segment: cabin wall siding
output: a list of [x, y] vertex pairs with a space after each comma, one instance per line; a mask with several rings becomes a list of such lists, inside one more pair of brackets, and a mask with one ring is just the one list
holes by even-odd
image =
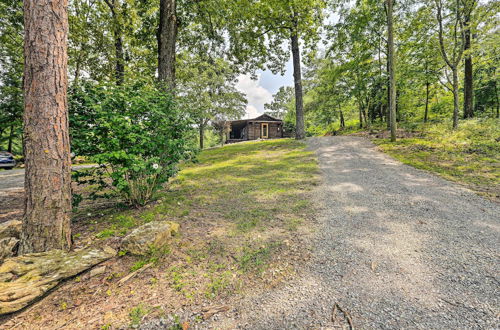
[[279, 129], [281, 125], [280, 123], [269, 123], [269, 124], [268, 128], [269, 132], [268, 134], [269, 138], [278, 138], [282, 137], [281, 134], [281, 130], [279, 130]]
[[[250, 122], [246, 127], [246, 129], [248, 133], [246, 136], [247, 141], [248, 140], [252, 140], [259, 139], [261, 138], [262, 130], [261, 132], [262, 123], [260, 122]], [[281, 138], [282, 136], [282, 124], [278, 122], [274, 123], [270, 122], [267, 122], [268, 126], [268, 138]]]
[[[261, 129], [263, 123], [266, 123], [268, 126], [268, 138], [272, 139], [279, 138], [283, 138], [283, 125], [281, 121], [276, 121], [276, 122], [265, 120], [267, 121], [255, 121], [247, 122], [246, 126], [241, 129], [241, 139], [246, 140], [252, 140], [261, 139], [262, 130]], [[230, 126], [230, 130], [232, 130], [232, 126]], [[228, 133], [229, 138], [231, 133]]]

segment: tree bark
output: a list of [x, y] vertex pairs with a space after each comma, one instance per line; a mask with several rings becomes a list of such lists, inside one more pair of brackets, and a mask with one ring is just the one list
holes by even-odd
[[359, 127], [360, 129], [363, 128], [363, 120], [362, 109], [361, 105], [358, 105], [359, 109]]
[[430, 86], [430, 84], [427, 80], [426, 82], [426, 97], [425, 106], [424, 119], [424, 123], [427, 123], [428, 119], [428, 112], [429, 100], [430, 90], [429, 92]]
[[500, 103], [498, 93], [497, 84], [495, 79], [494, 84], [495, 89], [496, 103], [496, 118], [500, 118]]
[[458, 122], [459, 102], [459, 92], [458, 73], [458, 69], [456, 66], [452, 68], [453, 80], [452, 79], [453, 87], [454, 102], [453, 121], [453, 127], [454, 129], [458, 128]]
[[393, 10], [393, 0], [386, 0], [387, 17], [388, 39], [388, 60], [389, 82], [389, 102], [390, 126], [390, 138], [392, 142], [396, 142], [396, 115], [395, 111], [396, 95], [396, 88], [394, 72], [395, 65], [394, 62], [394, 51]]
[[[387, 79], [387, 98], [386, 117], [386, 121], [387, 129], [390, 130], [390, 115], [389, 100], [391, 96], [391, 86], [389, 76], [389, 68], [390, 64], [389, 62], [389, 58], [388, 55], [386, 59]], [[389, 53], [388, 44], [387, 42], [387, 53]]]
[[291, 41], [292, 51], [293, 65], [294, 73], [293, 71], [294, 81], [295, 96], [296, 112], [296, 139], [300, 140], [305, 138], [304, 112], [303, 107], [303, 96], [301, 76], [300, 50], [299, 47], [298, 34], [296, 29], [293, 29], [291, 36]]
[[458, 90], [458, 66], [464, 51], [464, 40], [458, 41], [457, 35], [461, 35], [463, 38], [463, 34], [456, 30], [459, 24], [460, 16], [459, 2], [457, 0], [455, 11], [456, 16], [455, 19], [455, 28], [454, 49], [452, 53], [453, 58], [448, 57], [444, 44], [442, 8], [443, 7], [442, 0], [435, 0], [437, 9], [436, 16], [438, 24], [438, 36], [441, 53], [444, 60], [453, 73], [453, 79], [452, 83], [453, 87], [454, 104], [453, 117], [453, 129], [458, 128], [459, 97]]
[[25, 187], [26, 195], [25, 208], [19, 253], [39, 252], [54, 249], [71, 249], [71, 229], [70, 225], [71, 209], [71, 166], [68, 127], [67, 94], [67, 45], [68, 29], [67, 0], [24, 0], [24, 24], [25, 28], [24, 51], [25, 62], [24, 69], [24, 94], [25, 98], [24, 117]]
[[176, 45], [178, 29], [176, 11], [176, 0], [160, 0], [160, 18], [159, 27], [157, 35], [158, 49], [158, 75], [159, 81], [165, 83], [168, 89], [173, 90], [175, 87], [175, 73]]
[[464, 22], [464, 50], [465, 54], [464, 63], [464, 118], [471, 118], [474, 116], [473, 103], [473, 68], [472, 57], [470, 53], [471, 43], [472, 35], [471, 37], [470, 22], [470, 15], [465, 15]]
[[[113, 21], [113, 32], [115, 52], [115, 77], [117, 85], [122, 85], [124, 81], [125, 66], [125, 62], [123, 46], [123, 38], [122, 34], [121, 23], [119, 19], [119, 13], [117, 13], [117, 7], [116, 0], [104, 0], [110, 9], [112, 15]], [[118, 1], [119, 6], [119, 0]]]
[[341, 128], [345, 128], [345, 122], [343, 114], [343, 112], [340, 108], [339, 110], [340, 116], [340, 126]]
[[202, 119], [199, 125], [199, 145], [200, 149], [203, 149], [204, 147], [204, 134], [205, 126]]
[[114, 32], [115, 41], [115, 45], [116, 61], [115, 70], [116, 84], [118, 85], [122, 85], [124, 81], [125, 66], [124, 63], [125, 63], [123, 47], [123, 42], [121, 33], [121, 28], [116, 28]]
[[14, 133], [14, 125], [11, 125], [10, 127], [10, 131], [8, 140], [8, 144], [7, 151], [10, 153], [12, 153], [13, 135], [14, 137], [13, 131]]

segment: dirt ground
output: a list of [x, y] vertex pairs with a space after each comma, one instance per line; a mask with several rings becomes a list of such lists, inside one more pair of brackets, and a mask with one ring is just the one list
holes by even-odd
[[24, 205], [24, 190], [20, 189], [15, 190], [1, 191], [0, 194], [0, 210], [1, 208], [0, 217], [0, 223], [11, 220], [21, 219]]

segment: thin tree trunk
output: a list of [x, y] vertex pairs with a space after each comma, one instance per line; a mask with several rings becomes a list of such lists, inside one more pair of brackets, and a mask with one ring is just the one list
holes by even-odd
[[76, 64], [74, 76], [73, 85], [78, 85], [80, 74], [80, 69], [81, 63], [80, 59], [77, 59]]
[[[386, 115], [386, 119], [387, 129], [390, 130], [390, 115], [391, 115], [390, 111], [389, 102], [391, 95], [391, 86], [389, 76], [389, 68], [390, 64], [389, 62], [389, 58], [387, 55], [387, 61], [386, 65], [387, 71], [387, 100]], [[388, 47], [388, 43], [387, 46], [387, 50], [389, 53]]]
[[204, 147], [204, 134], [205, 126], [202, 119], [199, 125], [199, 145], [200, 149], [203, 149]]
[[341, 128], [345, 128], [345, 122], [343, 114], [343, 110], [342, 112], [340, 105], [339, 107], [340, 119], [340, 126]]
[[365, 127], [369, 129], [370, 128], [369, 119], [367, 113], [367, 111], [363, 108], [362, 112], [365, 124]]
[[117, 85], [122, 85], [124, 81], [125, 63], [124, 53], [123, 46], [123, 38], [122, 34], [121, 23], [118, 18], [117, 7], [117, 1], [119, 6], [119, 0], [105, 0], [106, 3], [110, 9], [112, 15], [113, 21], [113, 32], [115, 52], [115, 77]]
[[12, 147], [13, 139], [14, 133], [13, 135], [14, 129], [14, 125], [11, 125], [10, 127], [10, 131], [8, 141], [8, 146], [7, 151], [10, 153], [12, 153]]
[[453, 58], [449, 58], [446, 52], [444, 44], [443, 22], [442, 11], [443, 3], [442, 5], [442, 0], [435, 0], [437, 10], [436, 15], [438, 23], [438, 31], [439, 43], [442, 57], [448, 66], [452, 71], [453, 75], [453, 79], [452, 83], [453, 87], [454, 107], [453, 116], [453, 129], [458, 128], [459, 97], [458, 90], [458, 66], [464, 51], [464, 39], [459, 43], [457, 35], [463, 36], [457, 29], [459, 25], [460, 17], [460, 12], [459, 3], [457, 0], [455, 11], [456, 16], [455, 21], [456, 22], [455, 27], [454, 50], [452, 54]]
[[400, 97], [400, 91], [398, 90], [396, 90], [396, 101], [394, 102], [395, 106], [396, 119], [396, 123], [397, 123], [401, 121], [401, 116], [399, 104], [400, 105], [399, 99]]
[[358, 105], [359, 111], [359, 127], [360, 129], [363, 128], [363, 122], [362, 109], [361, 105]]
[[164, 82], [171, 91], [175, 88], [175, 67], [176, 49], [177, 33], [178, 29], [176, 11], [176, 0], [160, 0], [160, 18], [159, 27], [157, 35], [158, 49], [158, 75], [159, 81]]
[[458, 124], [459, 104], [459, 92], [458, 73], [458, 69], [459, 68], [456, 67], [452, 68], [453, 80], [453, 91], [454, 101], [453, 122], [453, 129], [454, 129], [458, 128]]
[[498, 94], [497, 84], [495, 80], [494, 83], [495, 90], [496, 102], [496, 118], [500, 118], [500, 102]]
[[424, 123], [427, 123], [428, 119], [428, 115], [429, 97], [430, 93], [429, 88], [430, 88], [430, 84], [427, 80], [426, 82], [426, 97], [425, 106], [424, 119]]
[[388, 36], [388, 64], [390, 93], [389, 100], [390, 125], [391, 141], [394, 142], [396, 141], [396, 115], [395, 111], [396, 93], [396, 88], [394, 72], [395, 65], [394, 62], [394, 51], [393, 10], [393, 0], [386, 0]]
[[[385, 117], [383, 103], [383, 98], [377, 92], [377, 97], [379, 101], [379, 115], [381, 122], [383, 122]], [[383, 68], [382, 70], [381, 51], [381, 38], [379, 38], [378, 49], [378, 56], [379, 72], [379, 76], [381, 82], [383, 74], [382, 76]]]
[[115, 32], [114, 33], [115, 39], [115, 43], [116, 63], [115, 68], [116, 84], [118, 85], [122, 85], [124, 81], [125, 63], [123, 47], [123, 42], [121, 34], [121, 28], [116, 28]]
[[68, 31], [67, 0], [24, 0], [24, 25], [25, 29], [24, 50], [25, 63], [24, 70], [24, 92], [25, 98], [24, 119], [25, 185], [26, 197], [25, 208], [19, 253], [39, 252], [51, 249], [71, 249], [71, 229], [70, 225], [71, 209], [71, 169], [67, 103], [67, 43]]
[[464, 26], [464, 50], [465, 54], [464, 63], [464, 118], [471, 118], [474, 116], [473, 109], [473, 68], [472, 57], [470, 53], [471, 43], [470, 17], [469, 15], [465, 15]]
[[304, 114], [303, 105], [303, 96], [301, 76], [301, 72], [300, 53], [298, 37], [296, 29], [292, 31], [291, 40], [293, 64], [294, 73], [293, 71], [295, 92], [296, 114], [296, 139], [300, 140], [305, 138]]

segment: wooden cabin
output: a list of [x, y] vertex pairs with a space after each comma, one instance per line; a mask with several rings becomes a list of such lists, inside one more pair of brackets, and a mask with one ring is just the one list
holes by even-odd
[[226, 143], [232, 143], [251, 140], [282, 138], [283, 136], [283, 121], [272, 117], [266, 114], [265, 114], [253, 119], [240, 120], [230, 121], [227, 136]]

